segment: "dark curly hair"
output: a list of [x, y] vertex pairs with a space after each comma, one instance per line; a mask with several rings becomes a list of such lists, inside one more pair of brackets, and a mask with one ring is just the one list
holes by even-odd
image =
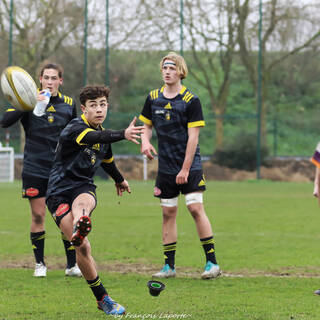
[[103, 85], [87, 85], [87, 86], [81, 89], [79, 98], [82, 105], [85, 105], [86, 101], [89, 100], [93, 100], [101, 97], [105, 97], [108, 99], [110, 91], [109, 87], [107, 87]]

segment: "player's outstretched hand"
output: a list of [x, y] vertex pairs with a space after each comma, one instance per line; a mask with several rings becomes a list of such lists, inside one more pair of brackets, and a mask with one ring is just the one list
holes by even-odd
[[141, 134], [144, 132], [144, 126], [135, 126], [137, 119], [137, 117], [134, 117], [127, 129], [125, 129], [125, 138], [128, 140], [133, 142], [137, 144], [139, 144], [141, 143], [136, 140], [141, 138], [140, 135]]
[[127, 181], [125, 179], [123, 182], [119, 183], [115, 183], [115, 185], [117, 193], [118, 196], [122, 196], [123, 192], [128, 191], [126, 192], [131, 193], [131, 190], [129, 185]]

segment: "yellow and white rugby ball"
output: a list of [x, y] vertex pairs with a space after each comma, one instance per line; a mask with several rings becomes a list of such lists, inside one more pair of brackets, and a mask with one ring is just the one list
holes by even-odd
[[1, 88], [5, 97], [12, 106], [22, 111], [29, 111], [33, 110], [37, 102], [37, 86], [35, 82], [28, 72], [21, 68], [17, 66], [10, 66], [3, 71], [1, 75]]

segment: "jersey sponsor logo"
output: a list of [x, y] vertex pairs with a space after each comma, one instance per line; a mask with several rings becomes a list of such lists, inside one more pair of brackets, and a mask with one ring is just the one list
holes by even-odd
[[56, 112], [56, 111], [53, 105], [50, 106], [50, 107], [45, 110], [48, 112]]
[[155, 114], [165, 114], [165, 110], [155, 110]]
[[25, 194], [30, 197], [34, 197], [38, 195], [39, 194], [39, 190], [35, 188], [31, 188], [33, 187], [26, 189]]
[[162, 192], [158, 187], [154, 187], [154, 194], [155, 196], [159, 196]]
[[69, 211], [70, 207], [69, 204], [63, 203], [64, 204], [60, 204], [57, 209], [55, 215], [57, 217], [58, 217], [64, 214]]

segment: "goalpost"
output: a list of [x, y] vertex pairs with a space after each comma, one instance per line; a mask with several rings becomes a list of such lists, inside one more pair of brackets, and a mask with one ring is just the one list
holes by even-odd
[[14, 180], [14, 149], [11, 147], [4, 147], [0, 146], [0, 182], [13, 182]]

